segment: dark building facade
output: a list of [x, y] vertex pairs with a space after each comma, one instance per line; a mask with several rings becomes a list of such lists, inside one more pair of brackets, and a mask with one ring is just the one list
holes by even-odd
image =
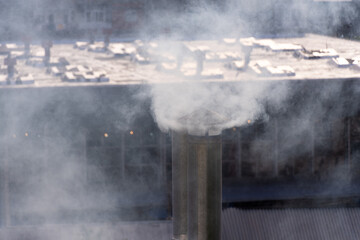
[[[137, 98], [138, 94], [147, 90], [146, 85], [112, 87], [81, 87], [14, 89], [1, 89], [1, 147], [2, 175], [1, 202], [2, 226], [13, 226], [30, 224], [105, 221], [167, 219], [171, 217], [171, 132], [164, 133], [159, 130], [153, 119], [148, 98]], [[293, 90], [285, 109], [273, 109], [272, 103], [266, 103], [266, 115], [249, 120], [246, 125], [224, 130], [222, 135], [223, 181], [223, 206], [255, 202], [258, 206], [291, 205], [291, 200], [314, 199], [352, 199], [352, 205], [357, 206], [356, 199], [359, 199], [359, 124], [358, 92], [355, 87], [358, 81], [347, 80], [342, 88], [327, 96], [326, 100], [316, 103], [316, 98], [322, 91], [324, 82], [292, 82]], [[302, 123], [296, 121], [298, 114], [306, 114], [322, 117], [309, 119], [311, 128], [301, 128]], [[304, 109], [308, 101], [313, 101], [313, 109]], [[332, 205], [343, 206], [344, 201], [333, 201]], [[320, 115], [316, 112], [320, 103], [324, 112]], [[334, 87], [340, 86], [337, 81], [327, 81]], [[314, 201], [309, 206], [320, 207], [321, 203]], [[334, 113], [334, 107], [343, 111]]]

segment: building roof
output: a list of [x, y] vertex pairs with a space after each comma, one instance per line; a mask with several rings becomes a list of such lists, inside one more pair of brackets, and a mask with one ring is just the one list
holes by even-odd
[[[73, 43], [56, 43], [52, 46], [50, 65], [58, 68], [59, 72], [54, 68], [48, 68], [48, 74], [41, 61], [45, 51], [41, 46], [35, 44], [31, 46], [32, 57], [28, 60], [18, 57], [17, 66], [18, 76], [22, 76], [24, 83], [27, 81], [31, 84], [15, 85], [9, 86], [5, 85], [6, 69], [4, 62], [6, 55], [0, 55], [0, 88], [78, 86], [107, 86], [152, 83], [161, 83], [191, 81], [211, 81], [222, 82], [233, 81], [237, 82], [261, 80], [309, 80], [332, 79], [360, 79], [360, 68], [358, 62], [360, 54], [360, 42], [317, 35], [306, 35], [302, 37], [294, 38], [258, 39], [251, 38], [243, 39], [225, 39], [221, 41], [210, 40], [174, 42], [162, 41], [146, 43], [140, 41], [111, 43], [108, 51], [102, 51], [103, 43], [95, 43], [92, 47], [80, 42], [75, 49]], [[197, 61], [195, 55], [201, 51], [204, 55], [203, 70], [201, 76], [196, 76]], [[76, 74], [85, 72], [83, 82], [76, 79], [71, 83], [72, 74], [68, 74], [68, 81], [62, 80], [65, 72], [71, 72]], [[247, 70], [243, 68], [247, 43], [255, 47], [251, 50], [249, 66]], [[183, 59], [180, 71], [176, 68], [178, 52], [189, 52]], [[13, 49], [13, 56], [22, 54], [22, 44], [18, 50], [16, 46], [10, 45]], [[65, 67], [57, 67], [67, 61], [69, 65]], [[100, 83], [98, 79], [100, 75], [104, 77]], [[33, 77], [34, 83], [28, 81]], [[182, 51], [185, 45], [186, 51]]]
[[239, 240], [244, 239], [249, 240], [256, 239], [283, 240], [281, 239], [301, 240], [305, 239], [310, 240], [319, 240], [323, 239], [330, 240], [340, 239], [344, 240], [349, 239], [360, 239], [360, 228], [358, 227], [360, 223], [360, 208], [354, 208], [315, 209], [283, 209], [261, 210], [243, 210], [231, 208], [223, 211], [222, 220], [222, 240], [234, 239]]
[[[269, 240], [286, 240], [290, 239], [295, 240], [317, 240], [360, 239], [360, 208], [323, 208], [307, 209], [303, 208], [299, 209], [269, 209], [265, 210], [257, 209], [244, 210], [235, 208], [229, 208], [222, 211], [222, 240], [239, 240], [243, 239], [250, 240], [268, 239]], [[172, 235], [172, 221], [144, 221], [142, 222], [127, 222], [74, 224], [4, 227], [0, 229], [0, 237], [4, 238], [5, 235], [13, 239], [23, 238], [25, 236], [30, 239], [45, 239], [66, 240], [93, 239], [126, 239], [130, 240], [151, 239], [157, 239], [161, 240], [170, 239]]]

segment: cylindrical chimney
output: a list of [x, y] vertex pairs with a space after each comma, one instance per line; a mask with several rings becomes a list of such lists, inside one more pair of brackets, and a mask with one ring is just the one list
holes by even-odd
[[221, 220], [222, 198], [222, 180], [221, 135], [215, 136], [188, 136], [188, 149], [189, 153], [188, 158], [188, 235], [189, 240], [221, 240]]
[[173, 240], [186, 240], [187, 238], [188, 217], [187, 210], [188, 205], [187, 202], [188, 197], [187, 178], [187, 172], [188, 150], [187, 133], [178, 133], [174, 131], [172, 133], [172, 195], [173, 227]]
[[[177, 126], [181, 133], [174, 133], [172, 142], [173, 150], [173, 215], [174, 237], [181, 235], [184, 239], [191, 240], [221, 240], [221, 220], [222, 198], [222, 160], [221, 125], [229, 120], [217, 112], [206, 109], [196, 109], [198, 110], [179, 118], [178, 122], [181, 127]], [[187, 229], [183, 226], [186, 222], [183, 218], [187, 219]], [[185, 231], [186, 235], [182, 235]]]

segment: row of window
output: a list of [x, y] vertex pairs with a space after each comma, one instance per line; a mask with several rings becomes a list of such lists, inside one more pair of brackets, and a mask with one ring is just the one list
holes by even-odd
[[352, 118], [328, 122], [315, 123], [313, 127], [298, 130], [296, 126], [290, 127], [283, 124], [279, 124], [278, 120], [265, 124], [261, 123], [246, 127], [246, 129], [238, 129], [234, 128], [225, 131], [223, 135], [223, 177], [228, 178], [255, 177], [283, 177], [306, 176], [317, 176], [321, 178], [330, 176], [332, 171], [336, 168], [346, 166], [355, 168], [358, 158], [357, 153], [360, 148], [360, 118]]
[[[158, 131], [148, 131], [136, 129], [130, 129], [126, 131], [118, 131], [74, 132], [70, 130], [62, 132], [55, 132], [51, 129], [41, 131], [29, 129], [15, 132], [4, 138], [6, 144], [0, 146], [0, 162], [6, 175], [0, 175], [1, 180], [8, 181], [8, 193], [3, 194], [4, 189], [0, 187], [0, 206], [4, 206], [4, 199], [7, 198], [9, 213], [10, 224], [17, 224], [17, 222], [36, 222], [38, 218], [46, 218], [61, 214], [71, 209], [77, 209], [79, 213], [70, 213], [78, 217], [83, 214], [90, 215], [97, 211], [102, 214], [111, 209], [122, 207], [130, 209], [138, 208], [155, 202], [157, 206], [164, 206], [164, 197], [167, 193], [163, 185], [165, 176], [165, 164], [160, 160], [165, 156], [160, 145], [164, 138]], [[144, 199], [143, 195], [149, 197]], [[5, 214], [0, 210], [0, 214]]]
[[[275, 121], [264, 123], [251, 123], [241, 128], [232, 128], [223, 132], [223, 178], [257, 177], [270, 177], [302, 175], [325, 175], [329, 174], [330, 169], [340, 165], [349, 164], [356, 164], [357, 152], [360, 146], [360, 118], [351, 119], [345, 119], [329, 123], [325, 122], [308, 129], [299, 131], [286, 131], [286, 127], [280, 128], [279, 122]], [[171, 164], [171, 142], [169, 134], [163, 134], [155, 127], [144, 129], [131, 129], [124, 131], [91, 131], [84, 136], [83, 143], [72, 146], [73, 149], [84, 148], [82, 154], [89, 166], [103, 168], [117, 168], [116, 172], [124, 179], [126, 172], [125, 168], [131, 169], [137, 167], [141, 169], [145, 167], [153, 168], [154, 172]], [[53, 141], [51, 137], [30, 131], [25, 131], [21, 133], [13, 133], [9, 138], [13, 141], [24, 141], [21, 145], [28, 141], [41, 145], [43, 140], [56, 146], [57, 141]], [[161, 175], [152, 177], [161, 183], [165, 170], [161, 170]], [[64, 143], [59, 141], [60, 145]], [[70, 152], [69, 148], [65, 150]]]
[[[141, 200], [140, 194], [159, 195], [156, 191], [164, 193], [171, 192], [171, 135], [162, 133], [152, 124], [146, 127], [129, 129], [125, 131], [112, 130], [102, 131], [83, 131], [81, 135], [71, 131], [61, 132], [54, 132], [49, 128], [43, 131], [37, 130], [23, 130], [9, 135], [0, 149], [0, 158], [4, 168], [4, 159], [7, 159], [8, 174], [0, 177], [7, 179], [9, 186], [9, 203], [13, 214], [30, 214], [46, 207], [50, 210], [78, 208], [78, 204], [87, 209], [106, 209], [123, 204], [124, 198], [131, 203], [134, 199]], [[315, 127], [305, 130], [288, 132], [286, 126], [278, 120], [271, 120], [265, 123], [251, 122], [240, 128], [232, 128], [223, 132], [223, 178], [254, 179], [305, 176], [315, 176], [326, 177], [332, 175], [334, 167], [349, 166], [355, 169], [360, 147], [360, 117], [330, 122], [315, 123]]]
[[89, 22], [111, 22], [111, 16], [110, 12], [98, 10], [94, 11], [87, 11], [86, 14], [86, 21]]

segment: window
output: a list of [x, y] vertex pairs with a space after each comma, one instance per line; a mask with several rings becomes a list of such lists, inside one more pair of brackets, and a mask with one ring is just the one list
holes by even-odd
[[240, 133], [241, 137], [241, 176], [248, 177], [260, 177], [258, 178], [267, 177], [265, 178], [272, 177], [276, 176], [275, 166], [277, 162], [275, 151], [276, 147], [275, 128], [273, 121], [265, 122], [259, 121], [253, 123], [249, 120], [247, 125], [242, 128]]
[[116, 131], [107, 132], [107, 131], [94, 131], [89, 133], [87, 137], [87, 146], [86, 150], [87, 162], [87, 178], [88, 184], [96, 184], [107, 187], [111, 188], [111, 185], [116, 185], [120, 183], [122, 179], [123, 175], [122, 142], [122, 132]]
[[87, 22], [91, 22], [91, 12], [87, 11], [89, 12], [86, 12], [86, 20]]
[[223, 148], [222, 152], [223, 160], [223, 177], [226, 178], [231, 178], [236, 177], [237, 173], [237, 164], [239, 157], [239, 151], [237, 142], [233, 142], [235, 143], [223, 143]]
[[356, 179], [360, 179], [360, 116], [356, 116], [349, 119], [349, 127], [348, 131], [349, 137], [349, 154], [349, 163], [351, 166], [353, 177]]
[[223, 149], [222, 150], [222, 158], [223, 162], [222, 171], [223, 178], [235, 178], [238, 174], [239, 169], [240, 169], [239, 165], [240, 155], [240, 145], [239, 143], [240, 129], [235, 127], [224, 131], [223, 130], [222, 137], [223, 140], [222, 145]]
[[75, 11], [71, 11], [71, 21], [74, 22], [75, 20]]
[[[8, 179], [9, 189], [8, 196], [11, 203], [9, 209], [11, 224], [33, 224], [42, 223], [46, 215], [47, 221], [54, 222], [59, 221], [51, 216], [50, 212], [60, 215], [78, 204], [77, 200], [81, 198], [84, 188], [86, 167], [84, 164], [84, 136], [73, 129], [59, 133], [51, 123], [48, 126], [35, 128], [28, 128], [18, 129], [9, 136], [6, 156], [8, 163]], [[60, 192], [63, 199], [65, 198], [69, 200], [65, 205], [59, 200]], [[44, 205], [51, 206], [47, 208], [43, 208]], [[53, 191], [55, 189], [60, 191]]]
[[106, 22], [112, 22], [112, 14], [110, 10], [107, 10], [105, 14]]
[[104, 13], [102, 12], [98, 12], [97, 15], [97, 21], [99, 22], [103, 22], [104, 20]]
[[64, 14], [64, 24], [67, 25], [69, 21], [69, 19], [68, 14]]
[[132, 181], [134, 183], [140, 183], [145, 184], [151, 182], [153, 186], [158, 184], [160, 179], [162, 170], [161, 169], [162, 165], [159, 144], [160, 131], [154, 126], [152, 128], [151, 124], [150, 126], [144, 126], [141, 128], [135, 128], [131, 129], [124, 133], [125, 135], [124, 139], [125, 141], [125, 163], [126, 177], [128, 181]]
[[142, 122], [142, 124], [136, 125], [131, 129], [125, 130], [93, 131], [87, 135], [87, 148], [86, 152], [88, 169], [88, 183], [101, 185], [110, 189], [117, 188], [121, 185], [122, 187], [126, 188], [130, 186], [141, 188], [147, 185], [149, 188], [158, 187], [165, 176], [165, 162], [161, 159], [165, 157], [161, 152], [160, 140], [161, 136], [160, 132], [154, 124], [149, 124]]
[[345, 159], [345, 152], [346, 146], [345, 139], [345, 121], [341, 119], [324, 119], [315, 123], [314, 134], [314, 172], [321, 179], [331, 177], [333, 171], [335, 171], [336, 167], [344, 163]]

